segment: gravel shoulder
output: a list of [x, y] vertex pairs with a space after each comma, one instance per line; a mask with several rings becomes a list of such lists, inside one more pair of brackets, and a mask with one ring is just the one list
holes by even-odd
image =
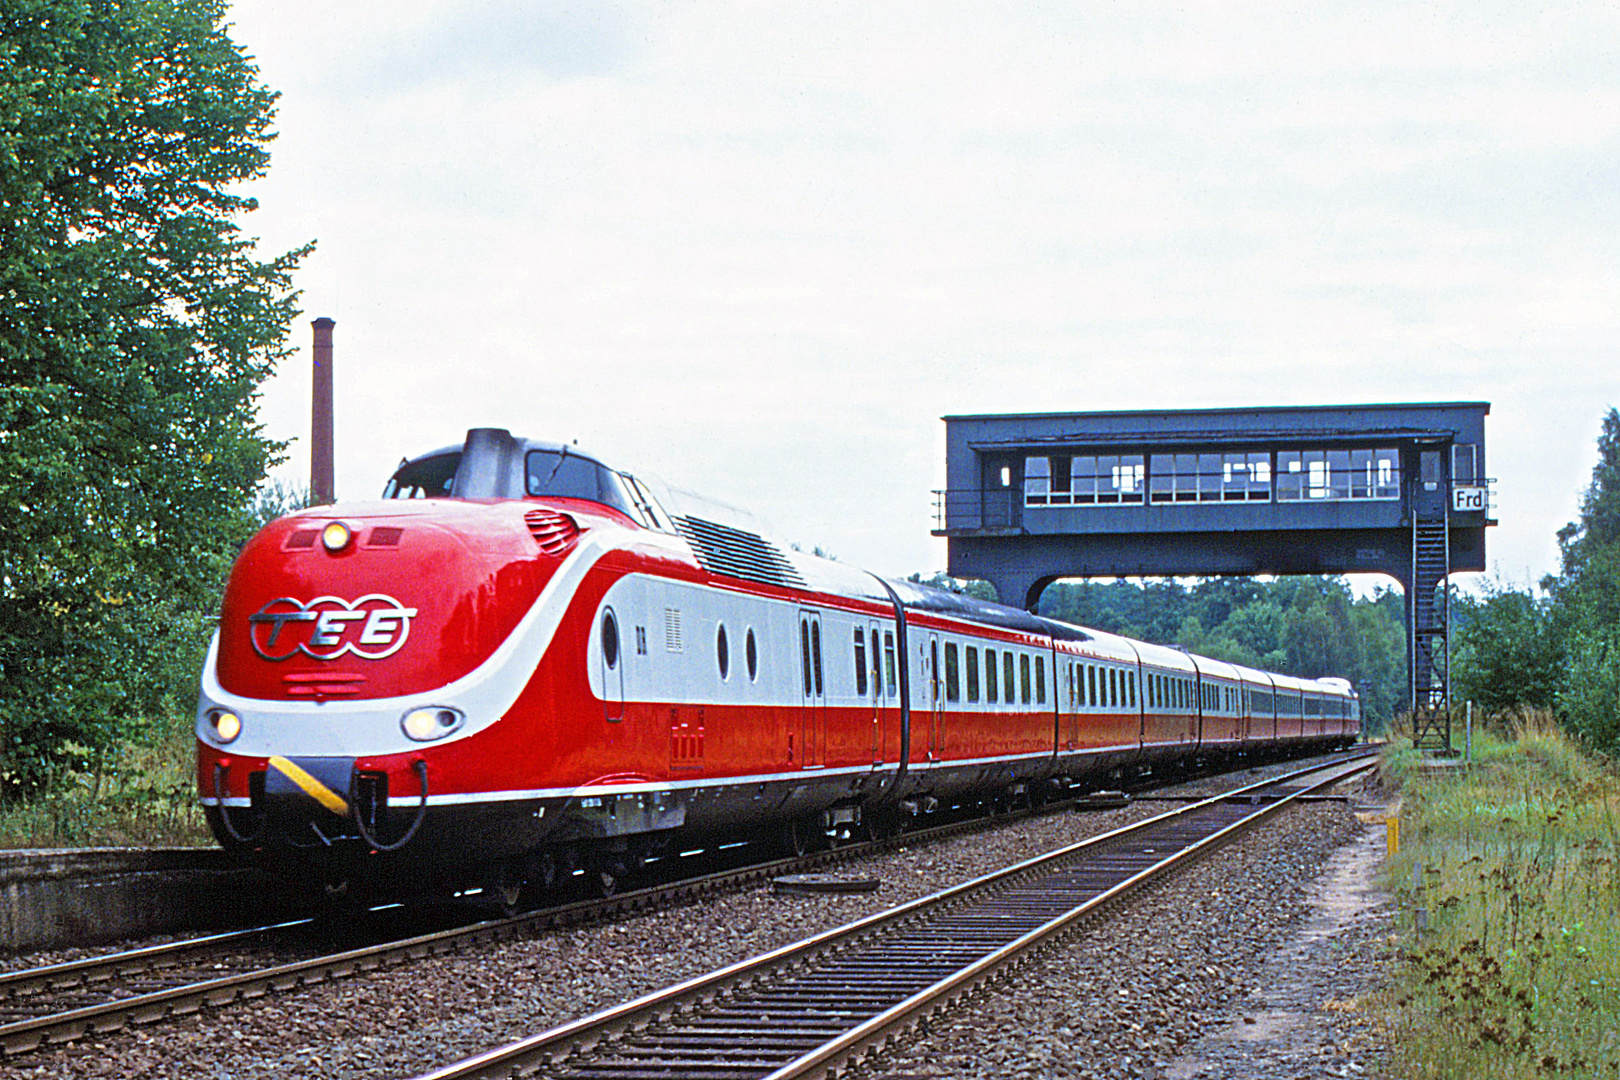
[[855, 1068], [854, 1077], [893, 1080], [1011, 1077], [1135, 1077], [1183, 1080], [1276, 1080], [1381, 1075], [1382, 1044], [1360, 1010], [1360, 1000], [1381, 985], [1389, 944], [1389, 911], [1373, 885], [1384, 833], [1374, 814], [1356, 815], [1343, 804], [1313, 804], [1213, 855], [1187, 874], [1142, 894], [1139, 902], [1077, 935], [1014, 975], [1016, 981], [977, 994], [948, 1013], [924, 1022], [903, 1045], [891, 1045]]
[[[883, 879], [883, 888], [867, 896], [779, 897], [760, 887], [696, 905], [412, 963], [155, 1027], [119, 1033], [0, 1062], [0, 1077], [376, 1077], [414, 1074], [931, 892], [1041, 852], [1158, 812], [1165, 806], [1143, 803], [1115, 811], [1056, 814], [1010, 828], [863, 860], [857, 870]], [[860, 1067], [864, 1076], [1270, 1076], [1226, 1065], [1230, 1047], [1273, 1052], [1255, 1038], [1205, 1042], [1250, 1015], [1296, 1007], [1281, 999], [1264, 1007], [1248, 1003], [1260, 965], [1302, 932], [1321, 902], [1309, 891], [1336, 851], [1368, 830], [1342, 803], [1302, 806], [1272, 827], [1209, 857], [1186, 878], [1159, 887], [1140, 905], [1100, 922], [1040, 962], [1040, 973], [1018, 977], [1037, 992], [982, 994], [921, 1030], [911, 1050], [888, 1050]], [[1328, 931], [1307, 956], [1316, 965], [1346, 938]], [[1234, 786], [1231, 777], [1191, 784], [1188, 791]], [[1348, 984], [1329, 987], [1335, 1001], [1349, 1001], [1358, 990]], [[1320, 1009], [1303, 1022], [1285, 1030], [1316, 1032]]]

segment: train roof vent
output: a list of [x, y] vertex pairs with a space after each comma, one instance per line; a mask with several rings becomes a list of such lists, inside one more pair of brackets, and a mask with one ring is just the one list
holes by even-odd
[[316, 529], [298, 529], [290, 533], [284, 543], [284, 550], [313, 549], [320, 530]]
[[550, 555], [560, 554], [573, 544], [580, 531], [574, 519], [569, 515], [547, 509], [534, 509], [525, 514], [525, 523], [543, 553]]
[[366, 547], [392, 547], [398, 545], [403, 533], [403, 528], [391, 526], [375, 526], [370, 531], [366, 540]]
[[777, 548], [758, 534], [687, 515], [675, 519], [678, 530], [689, 541], [700, 564], [709, 573], [784, 587], [807, 588], [806, 583], [799, 573]]

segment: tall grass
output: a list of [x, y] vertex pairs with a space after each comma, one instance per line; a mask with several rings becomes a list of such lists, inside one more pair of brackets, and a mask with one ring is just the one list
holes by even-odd
[[1429, 1078], [1613, 1077], [1620, 1073], [1620, 779], [1610, 767], [1589, 757], [1543, 712], [1513, 717], [1505, 732], [1476, 731], [1473, 768], [1434, 769], [1408, 749], [1387, 752], [1383, 768], [1401, 786], [1401, 851], [1385, 866], [1386, 884], [1397, 896], [1406, 961], [1380, 1007], [1407, 1076]]
[[45, 848], [95, 846], [197, 845], [213, 843], [198, 804], [195, 777], [195, 739], [190, 727], [176, 725], [155, 735], [150, 743], [126, 745], [119, 757], [101, 772], [66, 773], [41, 797], [0, 805], [0, 848]]

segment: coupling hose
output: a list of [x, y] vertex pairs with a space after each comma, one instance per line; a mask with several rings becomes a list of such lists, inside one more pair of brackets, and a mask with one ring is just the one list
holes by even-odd
[[234, 842], [244, 845], [253, 843], [263, 833], [268, 819], [261, 819], [257, 828], [246, 834], [242, 834], [234, 827], [229, 816], [230, 810], [227, 804], [223, 788], [223, 781], [227, 768], [217, 761], [214, 766], [213, 779], [213, 787], [221, 822], [226, 832]]
[[[351, 815], [363, 840], [376, 851], [392, 851], [403, 847], [412, 839], [425, 818], [429, 786], [426, 762], [418, 758], [412, 763], [418, 778], [420, 790], [419, 804], [412, 822], [399, 839], [391, 843], [384, 843], [369, 830], [363, 818], [358, 800], [353, 798], [354, 786], [354, 775], [358, 770], [351, 773], [350, 790], [351, 796], [350, 803]], [[386, 814], [386, 804], [383, 809]]]

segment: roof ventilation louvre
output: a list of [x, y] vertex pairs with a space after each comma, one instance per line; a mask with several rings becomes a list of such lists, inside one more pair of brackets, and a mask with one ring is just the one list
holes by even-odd
[[390, 526], [376, 526], [371, 529], [366, 541], [367, 547], [388, 547], [397, 546], [403, 534], [403, 528]]
[[290, 533], [284, 543], [284, 550], [313, 549], [320, 530], [312, 529], [299, 529]]
[[784, 555], [771, 543], [755, 533], [688, 516], [676, 519], [677, 528], [691, 545], [700, 565], [710, 573], [783, 587], [806, 588], [806, 582]]
[[534, 509], [525, 514], [525, 523], [543, 553], [550, 555], [560, 554], [573, 544], [580, 531], [576, 521], [569, 515], [546, 509]]

